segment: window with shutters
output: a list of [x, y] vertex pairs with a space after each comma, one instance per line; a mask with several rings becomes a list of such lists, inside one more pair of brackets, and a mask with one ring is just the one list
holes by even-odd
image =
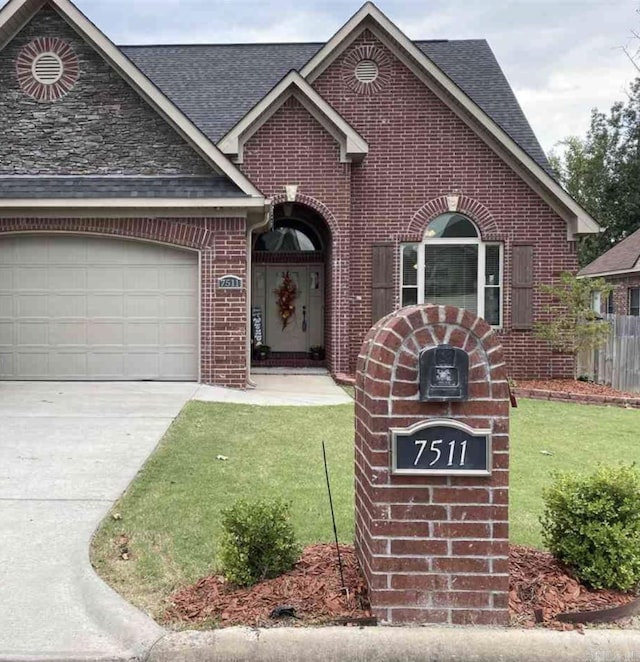
[[423, 242], [419, 244], [406, 244], [401, 247], [401, 300], [403, 306], [415, 304], [430, 303], [441, 305], [451, 305], [466, 309], [484, 318], [493, 326], [502, 326], [503, 253], [502, 244], [483, 242], [474, 223], [461, 214], [449, 213], [438, 217], [429, 224]]
[[628, 293], [628, 315], [633, 316], [640, 316], [640, 288], [635, 287], [633, 288], [629, 288]]

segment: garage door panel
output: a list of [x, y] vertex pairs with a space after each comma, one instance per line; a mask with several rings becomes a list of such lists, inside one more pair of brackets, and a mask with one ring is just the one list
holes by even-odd
[[46, 347], [49, 345], [49, 321], [45, 319], [41, 321], [25, 321], [14, 324], [16, 333], [14, 343], [19, 347], [29, 347], [33, 346]]
[[85, 268], [69, 267], [58, 267], [49, 269], [47, 286], [49, 291], [70, 290], [87, 290], [87, 276]]
[[6, 317], [13, 318], [14, 314], [14, 295], [0, 294], [0, 318]]
[[145, 346], [160, 346], [160, 340], [159, 325], [154, 322], [146, 323], [142, 322], [138, 323], [134, 322], [129, 322], [126, 326], [126, 334], [125, 341], [128, 346], [142, 345]]
[[93, 379], [121, 379], [125, 378], [125, 358], [121, 353], [92, 351], [87, 354], [87, 368]]
[[125, 316], [129, 318], [150, 318], [157, 319], [162, 317], [162, 299], [160, 295], [154, 295], [150, 294], [126, 295], [125, 302]]
[[[5, 289], [9, 290], [14, 288], [14, 284], [13, 280], [14, 272], [14, 267], [4, 266], [3, 262], [0, 266], [0, 290]], [[0, 256], [0, 260], [2, 260], [2, 256]]]
[[50, 324], [49, 337], [49, 343], [54, 346], [58, 347], [65, 346], [79, 346], [86, 347], [87, 343], [87, 335], [86, 322], [82, 321], [80, 322], [59, 322]]
[[14, 322], [4, 322], [0, 320], [0, 348], [3, 346], [12, 346], [14, 343]]
[[30, 267], [18, 266], [15, 270], [15, 277], [14, 288], [20, 291], [30, 290], [45, 291], [48, 289], [48, 268], [44, 267]]
[[80, 317], [84, 318], [87, 317], [87, 296], [84, 294], [53, 294], [49, 295], [49, 317], [54, 318], [63, 318], [67, 317], [76, 318]]
[[188, 265], [177, 265], [170, 268], [159, 273], [159, 286], [163, 291], [172, 292], [184, 292], [190, 295], [197, 291], [198, 287], [198, 282], [197, 273]]
[[90, 321], [87, 325], [87, 344], [92, 347], [101, 346], [120, 346], [125, 344], [124, 322], [104, 322]]
[[0, 239], [0, 379], [132, 379], [196, 380], [198, 375], [198, 263], [196, 254], [159, 245], [115, 239], [56, 235], [52, 236], [26, 236]]
[[15, 264], [20, 265], [27, 265], [31, 264], [40, 265], [44, 265], [49, 264], [49, 240], [44, 238], [36, 242], [24, 242], [16, 238], [13, 241], [13, 251]]
[[89, 318], [93, 319], [106, 318], [123, 318], [125, 313], [124, 304], [124, 293], [119, 294], [89, 294], [87, 298], [87, 311]]
[[193, 319], [197, 314], [198, 303], [195, 295], [181, 294], [167, 294], [164, 298], [164, 316], [168, 319]]
[[103, 291], [123, 291], [124, 287], [124, 274], [121, 267], [109, 266], [110, 267], [90, 267], [87, 271], [87, 289], [92, 292]]

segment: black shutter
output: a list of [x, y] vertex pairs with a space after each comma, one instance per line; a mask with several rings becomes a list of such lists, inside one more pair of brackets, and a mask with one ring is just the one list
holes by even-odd
[[512, 252], [512, 309], [511, 313], [512, 321], [512, 328], [516, 330], [530, 330], [533, 326], [533, 297], [534, 275], [534, 245], [514, 245]]
[[394, 244], [377, 244], [372, 246], [372, 323], [375, 324], [379, 319], [394, 311], [394, 268], [395, 248]]

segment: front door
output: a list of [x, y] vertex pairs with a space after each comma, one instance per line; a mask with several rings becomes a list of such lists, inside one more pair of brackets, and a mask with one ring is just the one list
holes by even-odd
[[[274, 352], [307, 353], [310, 347], [324, 344], [324, 272], [323, 265], [291, 264], [293, 265], [254, 265], [252, 305], [253, 311], [261, 316], [264, 326], [264, 344], [269, 345]], [[294, 308], [285, 325], [278, 301], [278, 294], [287, 273], [295, 285], [296, 293], [293, 303]]]

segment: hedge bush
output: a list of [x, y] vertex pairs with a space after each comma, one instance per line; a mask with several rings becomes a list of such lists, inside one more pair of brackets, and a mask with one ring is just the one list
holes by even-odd
[[554, 474], [554, 483], [543, 491], [544, 511], [540, 519], [543, 539], [551, 552], [561, 561], [568, 565], [580, 579], [594, 588], [610, 588], [626, 591], [637, 587], [640, 583], [640, 472], [633, 466], [600, 467], [592, 474], [583, 476], [568, 472]]
[[293, 568], [301, 553], [290, 518], [290, 509], [288, 504], [278, 499], [249, 501], [240, 499], [231, 507], [222, 511], [222, 534], [219, 550], [220, 569], [226, 580], [238, 586], [249, 586], [263, 580], [275, 577]]

